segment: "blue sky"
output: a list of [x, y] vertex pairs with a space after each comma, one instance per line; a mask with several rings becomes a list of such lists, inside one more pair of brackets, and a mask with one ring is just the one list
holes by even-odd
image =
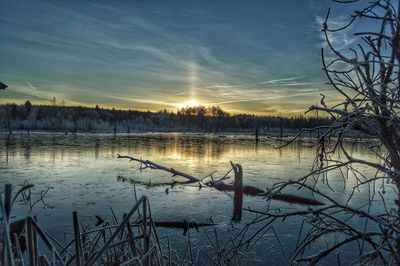
[[[312, 1], [306, 0], [230, 1], [28, 1], [1, 0], [2, 12], [0, 19], [0, 81], [10, 85], [8, 89], [0, 94], [0, 103], [11, 102], [22, 102], [29, 99], [34, 103], [47, 103], [53, 97], [70, 105], [100, 106], [144, 110], [176, 110], [177, 106], [190, 104], [218, 105], [225, 110], [238, 113], [275, 114], [296, 114], [304, 112], [310, 104], [318, 102], [320, 93], [324, 93], [334, 101], [337, 97], [329, 86], [323, 85], [326, 81], [321, 69], [320, 48], [324, 46], [321, 36], [321, 22], [328, 8], [332, 6], [332, 23], [340, 24], [349, 17], [354, 6], [349, 5], [339, 6], [328, 0]], [[354, 40], [350, 34], [342, 33], [333, 39], [337, 45], [345, 47], [352, 44]]]

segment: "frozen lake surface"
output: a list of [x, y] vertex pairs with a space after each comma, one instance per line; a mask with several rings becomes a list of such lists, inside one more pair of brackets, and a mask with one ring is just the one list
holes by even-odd
[[[72, 212], [77, 210], [83, 224], [96, 224], [95, 214], [111, 221], [111, 206], [119, 218], [134, 205], [134, 184], [121, 180], [130, 179], [143, 183], [159, 184], [172, 181], [171, 175], [164, 172], [147, 169], [140, 171], [138, 163], [131, 163], [125, 159], [117, 159], [117, 154], [132, 156], [145, 159], [186, 172], [200, 178], [216, 171], [215, 177], [222, 177], [230, 168], [230, 161], [241, 164], [244, 170], [244, 183], [264, 189], [277, 182], [297, 179], [310, 171], [315, 155], [315, 149], [311, 147], [306, 139], [301, 143], [295, 143], [282, 149], [275, 149], [276, 142], [263, 138], [257, 143], [250, 136], [226, 136], [183, 134], [131, 134], [114, 136], [107, 134], [80, 134], [76, 136], [59, 134], [35, 133], [28, 135], [0, 135], [0, 184], [20, 185], [26, 181], [35, 185], [34, 192], [36, 196], [47, 187], [52, 187], [45, 198], [46, 206], [39, 202], [31, 214], [37, 215], [40, 224], [50, 233], [63, 240], [65, 231], [72, 231]], [[207, 222], [211, 216], [217, 224], [222, 235], [228, 235], [238, 230], [245, 222], [254, 218], [254, 214], [245, 212], [242, 223], [233, 225], [230, 222], [233, 206], [231, 195], [205, 187], [201, 189], [196, 185], [178, 185], [166, 191], [169, 186], [158, 186], [150, 187], [136, 183], [137, 195], [148, 195], [154, 220], [163, 221], [181, 221], [188, 218], [201, 222]], [[264, 237], [254, 248], [261, 260], [268, 261], [270, 265], [278, 264], [285, 259], [273, 234]], [[277, 223], [273, 226], [282, 238], [284, 248], [289, 251], [297, 237], [297, 231], [300, 223], [298, 219], [290, 219], [282, 223]], [[336, 190], [328, 192], [339, 201], [344, 201], [355, 181], [350, 178], [345, 184], [342, 178], [332, 173], [330, 184]], [[250, 207], [261, 211], [266, 209], [266, 202], [262, 197], [244, 197], [244, 208]], [[170, 234], [175, 240], [178, 248], [187, 240], [181, 237], [182, 230], [161, 230], [161, 234]], [[359, 157], [374, 160], [364, 145], [358, 145], [353, 153]], [[276, 205], [285, 208], [301, 209], [306, 207], [277, 202]], [[364, 201], [362, 192], [351, 201], [356, 206]], [[14, 216], [23, 215], [25, 209], [20, 203], [15, 209]], [[192, 232], [192, 239], [202, 242], [202, 233]], [[355, 220], [355, 225], [362, 222]]]

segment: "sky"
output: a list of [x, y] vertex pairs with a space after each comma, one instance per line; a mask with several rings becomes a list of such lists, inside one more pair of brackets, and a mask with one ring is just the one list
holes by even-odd
[[[10, 87], [0, 93], [0, 103], [12, 102], [21, 103], [29, 99], [33, 104], [48, 104], [53, 97], [70, 105], [96, 106], [155, 111], [164, 109], [175, 111], [179, 107], [198, 104], [219, 106], [226, 111], [237, 113], [288, 115], [304, 113], [309, 105], [318, 103], [321, 92], [334, 102], [338, 96], [330, 86], [324, 85], [327, 81], [322, 70], [320, 48], [326, 46], [321, 34], [322, 23], [328, 8], [332, 6], [331, 25], [340, 25], [350, 18], [354, 5], [338, 5], [329, 0], [312, 0], [191, 1], [187, 0], [155, 1], [76, 1], [0, 0], [2, 11], [0, 18], [0, 80]], [[331, 39], [334, 44], [345, 48], [355, 41], [350, 33], [341, 33]]]

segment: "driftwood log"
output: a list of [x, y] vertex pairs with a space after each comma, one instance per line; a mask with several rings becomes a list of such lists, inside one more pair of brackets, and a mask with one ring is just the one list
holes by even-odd
[[[200, 223], [194, 220], [187, 221], [189, 220], [185, 219], [184, 219], [181, 221], [147, 221], [147, 225], [149, 226], [153, 224], [157, 227], [172, 228], [182, 229], [184, 230], [184, 234], [185, 236], [187, 232], [190, 228], [194, 228], [198, 231], [199, 231], [199, 227], [203, 227], [219, 225], [217, 224], [212, 222], [206, 223]], [[105, 226], [109, 226], [109, 223], [104, 220], [104, 219], [97, 215], [95, 215], [96, 221], [95, 227], [102, 225]], [[143, 224], [143, 220], [141, 220], [137, 223], [129, 223], [129, 226], [134, 227], [142, 226]], [[125, 218], [126, 214], [124, 214]]]
[[217, 225], [213, 223], [198, 223], [195, 221], [189, 221], [185, 219], [186, 220], [180, 221], [154, 221], [154, 225], [157, 227], [172, 228], [179, 228], [184, 230], [183, 235], [186, 235], [187, 231], [191, 228], [195, 228], [198, 232], [199, 231], [199, 227], [204, 227]]
[[271, 199], [281, 201], [289, 203], [304, 205], [308, 205], [315, 206], [325, 205], [323, 202], [313, 199], [303, 197], [295, 195], [288, 194], [282, 193], [270, 193], [272, 194], [266, 196], [270, 198]]
[[[118, 154], [118, 158], [126, 158], [141, 163], [141, 169], [149, 168], [152, 169], [162, 170], [170, 173], [174, 176], [180, 176], [190, 180], [185, 183], [196, 183], [203, 184], [207, 186], [215, 188], [220, 191], [234, 191], [234, 198], [233, 200], [234, 206], [232, 218], [233, 221], [240, 221], [242, 216], [243, 198], [244, 189], [243, 188], [243, 171], [241, 165], [230, 162], [232, 169], [234, 173], [234, 185], [229, 185], [224, 183], [223, 180], [227, 178], [228, 172], [225, 176], [218, 180], [213, 180], [213, 179], [209, 182], [202, 182], [207, 177], [200, 179], [180, 171], [176, 170], [173, 168], [169, 168], [153, 162], [148, 160], [144, 160], [128, 156], [122, 156]], [[246, 191], [250, 192], [250, 195], [254, 196], [258, 192], [262, 193], [263, 191], [255, 187], [247, 186]], [[182, 225], [185, 229], [185, 233], [188, 228], [187, 225]]]
[[[230, 192], [231, 191], [235, 191], [235, 186], [231, 184], [227, 184], [219, 180], [214, 180], [216, 181], [212, 181], [208, 182], [209, 185], [214, 188], [220, 191]], [[265, 191], [257, 187], [245, 185], [243, 185], [243, 193], [244, 195], [253, 196], [259, 196], [263, 193], [265, 193]]]
[[[222, 181], [227, 179], [227, 175], [226, 175], [220, 179], [208, 181], [209, 182], [203, 182], [206, 177], [200, 178], [196, 177], [169, 167], [164, 166], [148, 160], [139, 159], [134, 157], [122, 155], [117, 154], [117, 158], [123, 158], [128, 159], [131, 161], [135, 161], [141, 163], [140, 169], [146, 169], [146, 168], [165, 171], [172, 174], [172, 177], [179, 176], [188, 179], [188, 182], [179, 182], [173, 181], [175, 182], [171, 184], [181, 183], [182, 184], [199, 183], [206, 186], [212, 187], [220, 191], [228, 192], [236, 190], [234, 184], [227, 184]], [[265, 192], [261, 189], [253, 186], [243, 186], [243, 194], [251, 196], [256, 196]], [[232, 167], [239, 165], [231, 163]]]
[[173, 178], [175, 176], [180, 176], [190, 180], [191, 181], [193, 181], [193, 183], [200, 182], [201, 180], [195, 177], [180, 171], [178, 171], [173, 168], [166, 167], [148, 160], [144, 160], [136, 158], [129, 156], [125, 156], [117, 154], [117, 158], [125, 158], [130, 160], [131, 161], [141, 162], [141, 169], [145, 169], [147, 168], [159, 170], [162, 170], [170, 173], [173, 174]]
[[[222, 180], [228, 179], [227, 174], [223, 177], [219, 179], [213, 179], [205, 183], [204, 180], [207, 176], [203, 178], [197, 178], [193, 176], [183, 172], [177, 170], [173, 168], [166, 167], [162, 165], [153, 162], [149, 160], [145, 160], [136, 158], [129, 156], [124, 156], [117, 154], [117, 158], [124, 158], [141, 163], [141, 169], [145, 169], [147, 168], [166, 171], [170, 173], [174, 176], [180, 176], [189, 180], [180, 184], [198, 183], [206, 186], [214, 188], [219, 191], [228, 192], [235, 192], [235, 184], [236, 183], [241, 181], [236, 181], [236, 177], [239, 173], [238, 165], [240, 166], [240, 172], [243, 172], [242, 168], [239, 164], [234, 164], [231, 162], [232, 169], [235, 174], [235, 183], [233, 184], [227, 184]], [[242, 184], [242, 190], [244, 195], [253, 196], [262, 196], [271, 199], [284, 202], [293, 204], [306, 205], [314, 206], [325, 205], [323, 202], [310, 198], [289, 194], [279, 192], [277, 193], [267, 192], [257, 187], [244, 185]], [[179, 182], [174, 182], [174, 184]], [[241, 193], [238, 191], [239, 195]]]

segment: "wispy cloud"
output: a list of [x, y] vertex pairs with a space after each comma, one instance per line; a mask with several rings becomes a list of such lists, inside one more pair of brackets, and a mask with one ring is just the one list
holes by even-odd
[[207, 88], [228, 88], [249, 87], [267, 84], [271, 84], [278, 83], [284, 85], [290, 84], [292, 83], [287, 83], [287, 81], [291, 81], [299, 79], [305, 77], [299, 76], [295, 76], [297, 77], [293, 77], [280, 79], [269, 80], [257, 82], [244, 83], [231, 85], [209, 85], [204, 87]]
[[277, 79], [261, 82], [261, 84], [274, 83], [279, 83], [289, 81], [298, 80], [296, 79], [305, 78], [302, 76], [297, 76], [288, 78]]
[[255, 98], [249, 99], [235, 100], [229, 101], [225, 101], [209, 103], [206, 105], [219, 105], [228, 104], [245, 102], [264, 101], [277, 99], [290, 98], [307, 95], [310, 94], [315, 94], [315, 91], [310, 91], [312, 92], [304, 92], [295, 94], [285, 95], [276, 95], [272, 96]]
[[26, 82], [31, 89], [35, 91], [37, 91], [37, 88], [32, 85], [29, 81], [26, 81]]
[[[21, 84], [17, 83], [8, 83], [9, 87], [7, 94], [12, 95], [15, 97], [19, 97], [19, 96], [23, 97], [24, 100], [31, 99], [38, 100], [42, 102], [46, 102], [50, 99], [49, 92], [36, 89], [29, 81], [25, 81], [27, 82]], [[58, 96], [58, 94], [54, 93], [53, 94], [53, 95]]]
[[133, 102], [139, 103], [150, 104], [161, 106], [176, 107], [176, 104], [178, 103], [173, 103], [165, 101], [156, 100], [141, 98], [135, 98], [119, 96], [114, 96], [110, 95], [106, 97], [116, 99]]
[[[314, 48], [318, 40], [304, 37], [298, 33], [310, 32], [309, 25], [319, 22], [308, 9], [300, 9], [304, 4], [281, 5], [276, 1], [261, 1], [259, 5], [217, 3], [211, 6], [198, 1], [177, 1], [167, 5], [160, 2], [142, 2], [132, 1], [113, 3], [105, 2], [101, 3], [90, 1], [77, 4], [68, 1], [60, 2], [41, 0], [32, 5], [23, 0], [6, 2], [5, 10], [0, 19], [0, 46], [2, 63], [0, 71], [5, 82], [15, 84], [15, 99], [26, 99], [28, 94], [46, 101], [54, 96], [70, 103], [76, 102], [91, 105], [97, 103], [110, 106], [157, 110], [165, 108], [175, 108], [176, 103], [182, 103], [192, 99], [204, 104], [222, 104], [228, 109], [267, 110], [267, 105], [273, 105], [274, 110], [280, 105], [288, 110], [295, 105], [284, 107], [286, 99], [297, 99], [296, 108], [308, 105], [313, 91], [321, 85], [320, 68], [315, 66]], [[277, 27], [265, 30], [266, 22]], [[289, 14], [293, 19], [283, 19], [281, 14]], [[249, 11], [247, 15], [242, 12], [245, 6]]]
[[[328, 32], [329, 41], [332, 45], [334, 47], [339, 50], [343, 50], [343, 49], [347, 48], [354, 43], [357, 39], [353, 34], [352, 29], [353, 31], [353, 26], [347, 27], [347, 29], [335, 32]], [[333, 30], [341, 28], [347, 25], [351, 18], [339, 15], [335, 17], [331, 16], [328, 20], [328, 28]], [[313, 27], [315, 29], [321, 30], [326, 19], [322, 17], [315, 14], [315, 23]], [[320, 33], [321, 44], [318, 44], [324, 48], [328, 46], [324, 33]]]

